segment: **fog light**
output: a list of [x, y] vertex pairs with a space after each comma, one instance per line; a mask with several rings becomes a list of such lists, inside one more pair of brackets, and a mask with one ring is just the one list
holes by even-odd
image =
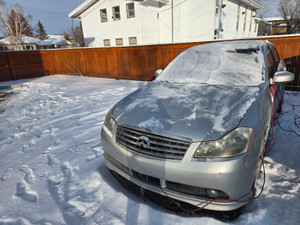
[[208, 188], [207, 193], [208, 197], [213, 199], [218, 198], [223, 198], [226, 197], [224, 198], [228, 197], [222, 192], [217, 190], [209, 189]]
[[207, 192], [208, 197], [212, 198], [216, 198], [220, 197], [220, 195], [219, 191], [214, 190], [210, 189], [208, 189]]

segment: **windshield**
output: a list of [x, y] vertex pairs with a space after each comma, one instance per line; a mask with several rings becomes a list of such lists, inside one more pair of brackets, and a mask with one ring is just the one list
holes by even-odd
[[264, 59], [260, 47], [262, 42], [254, 41], [239, 41], [235, 42], [223, 42], [198, 46], [188, 49], [175, 58], [166, 68], [161, 75], [156, 80], [180, 83], [203, 83], [215, 85], [218, 84], [229, 85], [227, 84], [236, 85], [258, 85], [264, 82]]

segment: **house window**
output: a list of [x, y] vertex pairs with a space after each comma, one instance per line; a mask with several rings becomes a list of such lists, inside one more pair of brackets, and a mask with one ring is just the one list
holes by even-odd
[[126, 4], [127, 12], [127, 18], [134, 18], [135, 16], [135, 12], [134, 3], [128, 3], [130, 4]]
[[129, 37], [129, 45], [136, 45], [137, 43], [137, 38], [135, 37]]
[[122, 46], [123, 44], [123, 39], [121, 38], [116, 38], [116, 45], [118, 46]]
[[239, 26], [240, 14], [240, 5], [238, 5], [237, 17], [236, 30], [237, 32], [239, 30]]
[[245, 8], [245, 12], [244, 15], [245, 13], [244, 18], [244, 25], [243, 29], [244, 33], [246, 29], [247, 15], [247, 8]]
[[100, 12], [100, 16], [102, 24], [103, 23], [108, 21], [107, 16], [107, 10], [105, 9], [101, 9]]
[[254, 32], [256, 33], [257, 32], [258, 22], [255, 23]]
[[104, 39], [103, 42], [104, 42], [104, 46], [110, 46], [110, 39]]
[[251, 32], [252, 25], [253, 19], [253, 11], [251, 11], [251, 16], [250, 21], [249, 32]]
[[118, 6], [116, 6], [112, 8], [113, 10], [113, 20], [120, 20], [121, 19], [120, 12], [120, 7]]

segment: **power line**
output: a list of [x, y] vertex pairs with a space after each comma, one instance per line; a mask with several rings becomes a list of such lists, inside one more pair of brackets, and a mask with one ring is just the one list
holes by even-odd
[[169, 10], [178, 6], [182, 4], [187, 1], [189, 0], [185, 0], [171, 7], [158, 12], [159, 13]]

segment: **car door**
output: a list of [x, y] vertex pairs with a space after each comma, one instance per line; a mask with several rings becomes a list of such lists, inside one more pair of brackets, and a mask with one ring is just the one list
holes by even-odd
[[[273, 56], [272, 49], [273, 46], [268, 46], [267, 51], [267, 59], [268, 73], [268, 77], [269, 79], [274, 77], [274, 75], [278, 70], [278, 69], [280, 62], [280, 58], [276, 57]], [[276, 113], [279, 108], [279, 105], [282, 98], [282, 94], [284, 86], [283, 88], [281, 84], [279, 85], [277, 85], [277, 96], [274, 92], [275, 109], [274, 107]], [[270, 92], [272, 91], [271, 89]]]

